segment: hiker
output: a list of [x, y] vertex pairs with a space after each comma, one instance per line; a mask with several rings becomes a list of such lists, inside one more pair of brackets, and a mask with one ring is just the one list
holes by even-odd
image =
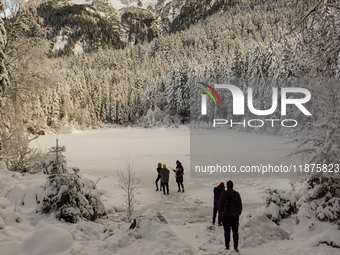
[[239, 252], [238, 245], [238, 241], [239, 237], [238, 233], [239, 221], [239, 217], [242, 211], [242, 203], [241, 198], [238, 192], [233, 189], [233, 182], [228, 180], [227, 185], [227, 190], [223, 192], [220, 196], [218, 204], [218, 209], [219, 213], [222, 217], [222, 223], [224, 228], [225, 244], [227, 250], [231, 249], [230, 248], [230, 228], [232, 229], [233, 235], [234, 248], [236, 252]]
[[[220, 183], [220, 184], [213, 189], [214, 196], [213, 211], [212, 225], [215, 225], [216, 216], [218, 211], [218, 204], [220, 196], [225, 190], [225, 186], [223, 182]], [[221, 218], [221, 214], [219, 212], [218, 217], [218, 226], [222, 226]]]
[[[157, 170], [158, 174], [157, 178], [155, 182], [156, 186], [156, 191], [157, 191], [159, 190], [158, 186], [158, 182], [161, 178], [160, 172], [162, 168], [162, 164], [160, 163], [158, 163], [158, 167]], [[162, 190], [162, 185], [160, 185], [160, 190], [161, 192]]]
[[169, 195], [169, 184], [168, 186], [169, 179], [169, 175], [170, 171], [167, 169], [165, 164], [163, 164], [163, 167], [160, 172], [161, 178], [161, 184], [163, 189], [163, 193], [165, 196], [166, 192], [165, 194], [165, 187], [167, 190], [167, 195]]
[[184, 169], [180, 161], [178, 159], [176, 162], [176, 171], [174, 168], [173, 170], [176, 174], [176, 181], [178, 185], [178, 192], [181, 192], [180, 186], [181, 188], [182, 186], [182, 194], [185, 190], [184, 189], [183, 181]]

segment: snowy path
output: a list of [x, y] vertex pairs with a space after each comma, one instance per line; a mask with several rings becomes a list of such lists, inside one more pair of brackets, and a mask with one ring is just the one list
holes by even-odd
[[[73, 252], [64, 254], [127, 254], [201, 254], [224, 254], [223, 229], [216, 227], [211, 227], [213, 188], [220, 182], [229, 179], [207, 179], [190, 178], [189, 170], [190, 162], [190, 134], [188, 129], [104, 129], [79, 132], [72, 134], [42, 136], [35, 140], [33, 147], [48, 148], [55, 144], [55, 139], [59, 138], [59, 144], [66, 146], [66, 155], [69, 166], [79, 166], [82, 175], [96, 180], [105, 176], [98, 184], [98, 188], [102, 190], [104, 203], [107, 209], [111, 212], [123, 207], [124, 195], [117, 185], [115, 170], [120, 167], [124, 168], [124, 162], [129, 156], [133, 160], [136, 172], [141, 178], [141, 185], [136, 195], [136, 215], [141, 215], [149, 209], [160, 212], [169, 223], [163, 227], [156, 225], [150, 225], [145, 239], [134, 239], [130, 234], [126, 237], [126, 227], [111, 222], [101, 223], [113, 229], [114, 236], [109, 237], [104, 233], [95, 235], [100, 237], [98, 241], [79, 241], [73, 245]], [[234, 187], [240, 193], [243, 200], [244, 210], [241, 219], [241, 225], [249, 221], [248, 215], [263, 207], [267, 188], [289, 189], [289, 179], [234, 179]], [[334, 249], [326, 245], [312, 246], [305, 246], [298, 240], [271, 241], [263, 240], [259, 236], [260, 244], [252, 243], [240, 243], [241, 254], [263, 255], [282, 254], [308, 254], [312, 255], [323, 254], [340, 254], [339, 249]], [[160, 192], [155, 191], [156, 168], [158, 162], [166, 163], [169, 169], [173, 168], [177, 159], [181, 160], [187, 170], [184, 177], [185, 193], [178, 193], [173, 172], [170, 178], [170, 195], [164, 195]], [[288, 151], [287, 146], [284, 153], [277, 148], [278, 142], [289, 140], [270, 136], [261, 136], [263, 143], [257, 147], [260, 152], [262, 144], [268, 150], [273, 149], [279, 158]], [[244, 135], [230, 131], [230, 136], [258, 140], [260, 135], [252, 134]], [[72, 233], [77, 233], [77, 238], [81, 240], [88, 236], [74, 231], [79, 226], [68, 227]], [[281, 226], [292, 232], [293, 226], [292, 222], [286, 221]], [[110, 213], [109, 218], [114, 221], [119, 218], [119, 213]], [[101, 230], [98, 226], [93, 227], [85, 222], [82, 227]], [[160, 243], [164, 250], [162, 253], [155, 241]], [[247, 234], [240, 232], [240, 240]], [[267, 231], [262, 229], [261, 233]]]

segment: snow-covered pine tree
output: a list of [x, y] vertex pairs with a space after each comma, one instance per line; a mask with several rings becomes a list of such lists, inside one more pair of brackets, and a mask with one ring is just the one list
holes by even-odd
[[51, 59], [47, 58], [50, 47], [50, 43], [46, 37], [48, 31], [42, 26], [43, 21], [38, 15], [34, 0], [33, 2], [8, 0], [6, 3], [6, 11], [2, 13], [2, 18], [5, 22], [5, 27], [7, 35], [7, 41], [5, 49], [6, 59], [5, 64], [8, 71], [10, 84], [7, 88], [6, 92], [6, 96], [11, 99], [11, 103], [16, 113], [11, 115], [12, 129], [14, 130], [23, 124], [23, 114], [22, 110], [25, 106], [24, 102], [34, 99], [34, 95], [41, 89], [46, 88], [46, 84], [50, 85], [55, 84], [56, 80], [60, 77], [56, 71], [52, 76], [51, 68]]
[[[4, 49], [6, 42], [6, 31], [5, 29], [3, 20], [1, 18], [0, 23], [0, 118], [2, 123], [3, 121], [3, 115], [2, 111], [4, 107], [3, 106], [3, 94], [7, 86], [8, 79], [7, 75], [7, 71], [5, 65], [5, 60]], [[2, 142], [4, 132], [4, 128], [3, 124], [0, 124], [0, 150], [2, 150]], [[0, 0], [0, 12], [1, 14], [4, 10], [4, 4], [3, 0]]]
[[50, 157], [44, 161], [46, 162], [45, 169], [48, 176], [43, 194], [43, 200], [39, 210], [45, 214], [54, 213], [57, 219], [72, 223], [75, 223], [82, 219], [94, 221], [95, 219], [106, 215], [105, 207], [101, 201], [99, 193], [96, 188], [96, 184], [92, 181], [86, 181], [81, 178], [79, 174], [79, 168], [72, 168], [72, 173], [67, 171], [65, 157], [61, 154], [66, 150], [64, 146], [60, 147], [57, 140], [56, 146], [51, 148]]
[[[1, 18], [0, 23], [0, 107], [1, 105], [1, 95], [5, 90], [8, 84], [8, 79], [7, 70], [5, 64], [5, 54], [4, 52], [5, 46], [7, 42], [7, 38], [6, 31], [3, 20]], [[5, 10], [4, 4], [3, 0], [0, 0], [0, 13], [2, 14]]]
[[[303, 166], [307, 176], [305, 177], [308, 184], [308, 194], [301, 204], [310, 208], [317, 218], [322, 221], [336, 222], [340, 226], [340, 168], [339, 170], [340, 161], [339, 157], [340, 151], [340, 124], [339, 105], [340, 99], [339, 88], [340, 84], [339, 79], [339, 60], [340, 44], [338, 39], [340, 34], [339, 23], [340, 25], [340, 11], [339, 4], [329, 4], [323, 1], [319, 1], [301, 20], [296, 27], [293, 28], [291, 32], [299, 30], [301, 27], [304, 41], [302, 60], [305, 62], [300, 71], [304, 74], [308, 74], [313, 79], [309, 88], [314, 96], [314, 105], [313, 120], [304, 135], [294, 140], [298, 145], [294, 153], [301, 156], [306, 164]], [[313, 26], [305, 25], [307, 24], [313, 24]]]

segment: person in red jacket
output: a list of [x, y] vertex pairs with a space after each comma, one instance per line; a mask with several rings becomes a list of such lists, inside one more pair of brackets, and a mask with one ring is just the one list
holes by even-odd
[[174, 168], [173, 170], [176, 174], [176, 181], [178, 185], [178, 192], [181, 192], [180, 186], [181, 188], [182, 186], [182, 194], [185, 190], [184, 189], [183, 181], [184, 169], [180, 161], [178, 159], [176, 162], [176, 171]]
[[[218, 204], [220, 196], [225, 190], [225, 186], [223, 182], [221, 182], [218, 186], [213, 189], [214, 197], [213, 212], [212, 225], [215, 225], [216, 216], [218, 211]], [[219, 215], [218, 213], [218, 226], [222, 226], [221, 217], [220, 213]]]

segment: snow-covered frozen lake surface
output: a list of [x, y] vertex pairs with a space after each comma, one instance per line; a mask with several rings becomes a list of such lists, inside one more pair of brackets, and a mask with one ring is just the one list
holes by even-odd
[[[83, 222], [72, 224], [60, 222], [52, 217], [37, 214], [34, 194], [39, 192], [47, 177], [41, 173], [23, 177], [19, 174], [9, 172], [0, 166], [0, 214], [5, 220], [0, 217], [0, 255], [15, 254], [39, 255], [48, 254], [227, 254], [224, 250], [223, 228], [211, 225], [213, 197], [213, 188], [222, 181], [226, 182], [229, 178], [221, 179], [206, 179], [190, 178], [189, 172], [190, 156], [190, 132], [189, 128], [169, 129], [144, 129], [122, 128], [120, 129], [100, 129], [88, 131], [78, 131], [71, 134], [48, 135], [40, 137], [32, 143], [32, 147], [48, 148], [55, 145], [56, 137], [66, 148], [65, 154], [69, 167], [78, 166], [82, 176], [96, 181], [101, 178], [97, 185], [101, 192], [103, 201], [108, 212], [108, 219], [101, 219], [94, 222]], [[290, 189], [289, 179], [247, 179], [234, 179], [234, 188], [241, 193], [244, 209], [240, 219], [240, 254], [340, 254], [340, 250], [323, 244], [315, 245], [313, 237], [294, 235], [295, 227], [293, 219], [283, 220], [280, 228], [262, 214], [267, 188]], [[142, 181], [136, 195], [136, 216], [141, 216], [138, 229], [129, 230], [130, 225], [119, 220], [125, 212], [120, 212], [124, 206], [124, 193], [119, 189], [116, 179], [116, 169], [120, 168], [124, 169], [124, 163], [130, 156], [135, 171]], [[185, 193], [178, 193], [174, 173], [170, 173], [170, 196], [155, 191], [156, 168], [159, 161], [170, 169], [175, 168], [175, 160], [180, 160], [187, 171], [184, 177]], [[277, 142], [286, 139], [269, 136], [262, 136], [267, 150], [277, 151], [278, 158], [283, 151], [277, 150]], [[157, 216], [156, 211], [163, 215], [168, 223], [161, 222]], [[247, 134], [245, 139], [259, 139], [257, 134]], [[231, 131], [231, 137], [236, 134]], [[261, 150], [260, 144], [257, 150]]]

